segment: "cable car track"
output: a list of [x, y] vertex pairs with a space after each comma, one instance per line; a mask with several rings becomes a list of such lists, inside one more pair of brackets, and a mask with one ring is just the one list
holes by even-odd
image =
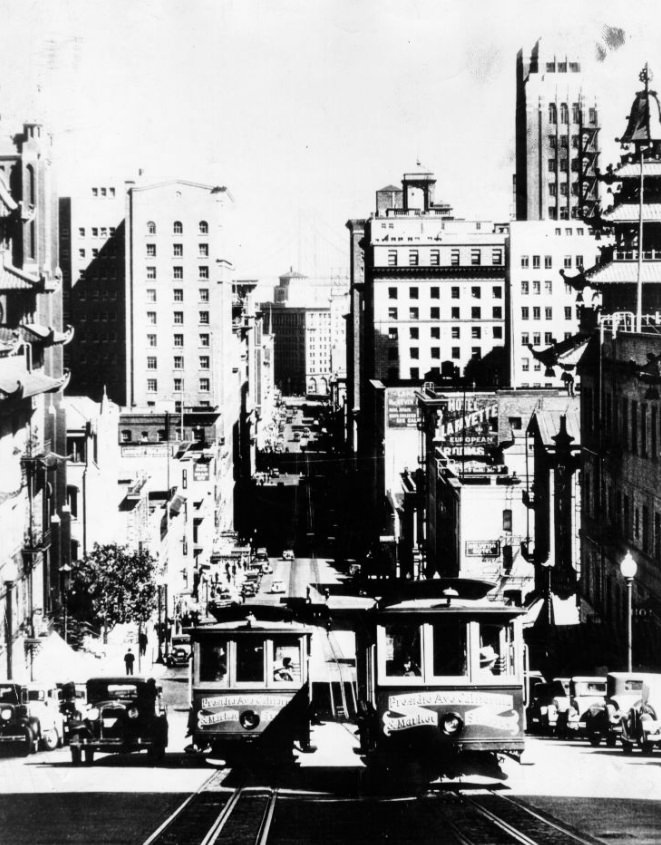
[[214, 845], [222, 843], [228, 845], [266, 845], [275, 809], [277, 790], [267, 787], [249, 787], [242, 785], [232, 789], [223, 789], [221, 785], [229, 770], [224, 769], [212, 774], [195, 792], [188, 796], [170, 816], [144, 841], [143, 845]]
[[491, 790], [472, 797], [458, 789], [439, 794], [439, 800], [433, 811], [448, 826], [459, 845], [511, 845], [595, 845], [599, 841], [574, 829], [547, 815], [539, 813], [516, 800]]

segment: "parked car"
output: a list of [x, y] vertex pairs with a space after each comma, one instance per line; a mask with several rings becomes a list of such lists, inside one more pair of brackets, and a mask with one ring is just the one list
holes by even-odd
[[241, 593], [244, 598], [253, 597], [257, 594], [257, 585], [253, 582], [248, 581], [243, 584], [241, 589]]
[[63, 717], [64, 739], [65, 744], [69, 741], [71, 723], [80, 717], [85, 707], [86, 701], [86, 691], [85, 684], [70, 682], [57, 684], [60, 694], [60, 711]]
[[282, 580], [274, 580], [271, 585], [270, 592], [273, 594], [278, 594], [285, 593], [285, 588], [284, 584]]
[[294, 561], [295, 559], [294, 553], [292, 549], [287, 549], [283, 551], [282, 556], [282, 560], [289, 561]]
[[163, 757], [168, 741], [168, 725], [166, 708], [163, 704], [161, 687], [151, 678], [118, 676], [92, 678], [86, 683], [87, 705], [80, 719], [72, 724], [70, 741], [71, 759], [73, 765], [78, 765], [83, 756], [86, 764], [92, 764], [95, 751], [110, 752], [129, 752], [146, 750], [151, 758], [157, 760]]
[[61, 695], [57, 685], [38, 682], [31, 682], [26, 685], [28, 693], [28, 712], [31, 720], [35, 727], [39, 744], [47, 750], [53, 750], [63, 744], [65, 732], [64, 727], [64, 717], [61, 711]]
[[644, 753], [651, 753], [655, 746], [661, 745], [661, 675], [655, 674], [648, 674], [644, 681], [641, 696], [629, 709], [627, 713], [621, 720], [622, 732], [621, 737], [622, 745], [624, 753], [631, 753], [636, 743]]
[[255, 553], [255, 559], [258, 561], [268, 561], [268, 552], [266, 547], [258, 547]]
[[566, 719], [566, 714], [570, 705], [570, 678], [562, 677], [553, 678], [553, 682], [557, 685], [557, 691], [549, 705], [548, 704], [547, 717], [551, 733], [557, 733], [558, 723], [563, 723]]
[[560, 719], [558, 723], [558, 733], [562, 736], [580, 736], [585, 734], [587, 714], [590, 708], [605, 701], [606, 693], [606, 678], [598, 676], [575, 676], [570, 679], [570, 702], [564, 718]]
[[597, 747], [603, 738], [608, 746], [614, 747], [622, 733], [622, 719], [636, 702], [641, 698], [645, 679], [650, 676], [644, 673], [613, 672], [606, 675], [607, 689], [605, 701], [591, 706], [586, 716], [586, 734], [591, 744]]
[[166, 658], [166, 664], [171, 667], [178, 665], [187, 665], [192, 655], [192, 650], [190, 640], [190, 636], [186, 634], [172, 636], [170, 650]]
[[531, 699], [526, 710], [527, 731], [551, 735], [555, 730], [558, 718], [557, 701], [565, 696], [565, 690], [561, 682], [555, 681], [540, 683], [535, 685], [531, 695]]
[[28, 712], [28, 691], [26, 686], [9, 681], [0, 681], [0, 745], [11, 750], [16, 750], [25, 755], [37, 751], [38, 739], [38, 729]]

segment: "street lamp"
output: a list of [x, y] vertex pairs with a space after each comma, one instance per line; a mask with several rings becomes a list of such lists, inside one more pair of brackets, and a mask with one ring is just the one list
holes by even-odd
[[6, 611], [5, 615], [6, 623], [7, 674], [8, 681], [13, 679], [12, 653], [13, 641], [13, 590], [15, 582], [19, 579], [19, 574], [18, 567], [12, 558], [4, 566], [2, 572], [2, 579], [5, 585], [6, 591]]
[[629, 551], [620, 563], [620, 572], [626, 581], [627, 589], [627, 671], [632, 672], [632, 589], [633, 581], [637, 571], [637, 564]]

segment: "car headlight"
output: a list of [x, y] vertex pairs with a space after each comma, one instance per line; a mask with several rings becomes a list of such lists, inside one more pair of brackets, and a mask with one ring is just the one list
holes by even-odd
[[440, 723], [440, 727], [445, 734], [450, 736], [459, 733], [463, 727], [463, 721], [456, 713], [448, 713], [443, 716]]
[[100, 715], [99, 709], [95, 707], [88, 707], [88, 708], [85, 714], [86, 719], [93, 721], [97, 720]]
[[12, 710], [9, 708], [3, 708], [0, 712], [0, 717], [5, 720], [9, 720], [11, 718], [12, 714]]
[[130, 719], [135, 719], [139, 716], [139, 712], [137, 707], [132, 707], [128, 709], [127, 714]]

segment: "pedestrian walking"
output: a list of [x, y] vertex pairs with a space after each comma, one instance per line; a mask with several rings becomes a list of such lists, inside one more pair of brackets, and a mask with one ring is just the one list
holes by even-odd
[[126, 670], [126, 675], [133, 675], [133, 670], [135, 659], [135, 657], [130, 648], [129, 648], [127, 652], [124, 657], [124, 659]]
[[148, 638], [146, 632], [141, 631], [139, 635], [139, 655], [143, 658], [146, 654], [148, 642]]

